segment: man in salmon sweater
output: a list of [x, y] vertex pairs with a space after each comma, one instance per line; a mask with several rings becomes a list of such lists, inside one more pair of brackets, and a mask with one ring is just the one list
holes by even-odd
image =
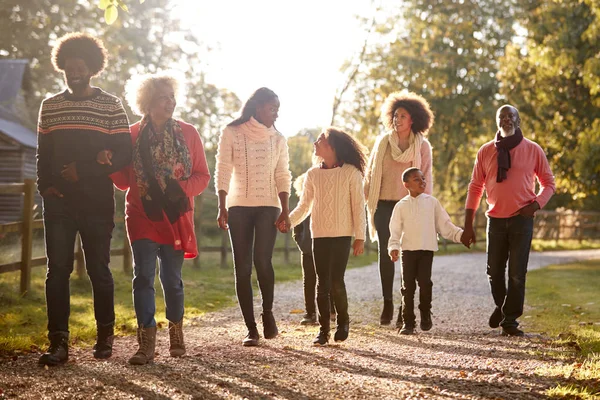
[[[488, 208], [486, 214], [488, 218], [487, 263], [487, 273], [493, 298], [496, 306], [489, 320], [490, 328], [502, 327], [502, 334], [506, 336], [523, 336], [523, 331], [519, 329], [517, 320], [523, 313], [526, 274], [531, 242], [533, 234], [533, 220], [535, 213], [547, 203], [555, 191], [554, 178], [544, 152], [538, 144], [523, 137], [520, 127], [520, 118], [518, 110], [510, 105], [504, 105], [497, 110], [496, 121], [499, 129], [493, 140], [483, 145], [477, 154], [466, 200], [465, 229], [461, 242], [468, 247], [476, 242], [473, 224], [475, 214], [485, 189]], [[508, 260], [508, 287], [504, 277]], [[540, 188], [539, 192], [535, 194], [535, 182], [537, 178]]]

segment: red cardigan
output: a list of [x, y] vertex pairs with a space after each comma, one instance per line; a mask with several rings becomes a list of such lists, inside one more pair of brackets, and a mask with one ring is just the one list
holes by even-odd
[[[206, 189], [210, 179], [210, 175], [202, 142], [195, 127], [182, 121], [177, 121], [182, 129], [184, 138], [192, 160], [192, 169], [191, 176], [185, 181], [178, 182], [190, 200], [191, 210], [180, 217], [175, 223], [171, 224], [165, 214], [163, 221], [150, 221], [144, 211], [133, 169], [131, 164], [118, 172], [110, 175], [116, 187], [123, 191], [127, 190], [126, 198], [125, 217], [127, 231], [130, 243], [140, 239], [148, 239], [161, 244], [173, 245], [176, 250], [184, 250], [184, 258], [195, 258], [198, 253], [194, 225], [194, 196], [198, 195]], [[132, 142], [134, 146], [139, 133], [140, 121], [130, 127]]]

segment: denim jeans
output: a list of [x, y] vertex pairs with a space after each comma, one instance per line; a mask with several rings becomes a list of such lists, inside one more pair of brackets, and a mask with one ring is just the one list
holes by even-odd
[[230, 237], [232, 249], [236, 282], [236, 292], [241, 311], [246, 325], [250, 330], [256, 327], [253, 304], [253, 295], [251, 279], [253, 262], [256, 269], [258, 282], [262, 299], [262, 307], [264, 312], [272, 312], [274, 292], [274, 272], [272, 262], [272, 257], [277, 231], [275, 223], [281, 212], [279, 208], [266, 206], [254, 207], [247, 207], [235, 206], [228, 209], [229, 216], [228, 220]]
[[114, 223], [113, 213], [95, 214], [75, 210], [67, 205], [66, 199], [53, 196], [43, 199], [43, 214], [45, 233], [46, 256], [48, 260], [46, 280], [46, 297], [48, 321], [48, 329], [50, 333], [61, 331], [68, 332], [70, 311], [70, 278], [74, 265], [74, 248], [77, 231], [80, 235], [85, 258], [86, 270], [92, 285], [93, 293], [95, 318], [98, 325], [104, 326], [113, 324], [115, 320], [114, 305], [114, 281], [109, 267], [110, 257], [110, 245]]
[[337, 324], [341, 325], [349, 322], [348, 305], [347, 295], [344, 278], [350, 251], [351, 243], [351, 237], [328, 237], [313, 239], [313, 252], [316, 272], [318, 280], [317, 283], [317, 303], [319, 314], [319, 321], [322, 331], [330, 331], [330, 297], [333, 297], [337, 313]]
[[398, 201], [380, 200], [377, 205], [377, 208], [374, 215], [374, 221], [378, 238], [378, 257], [380, 277], [382, 286], [382, 292], [384, 300], [393, 300], [393, 287], [395, 271], [395, 266], [390, 257], [387, 249], [389, 240], [391, 234], [389, 228], [391, 216], [395, 205]]
[[403, 250], [402, 253], [402, 314], [403, 320], [406, 325], [414, 327], [415, 323], [414, 302], [414, 298], [417, 282], [419, 286], [419, 309], [424, 312], [428, 312], [431, 310], [432, 296], [432, 283], [431, 279], [433, 258], [434, 254], [433, 251], [420, 250], [412, 251], [407, 251]]
[[134, 262], [133, 279], [133, 299], [138, 325], [145, 327], [156, 327], [155, 314], [155, 296], [154, 281], [156, 274], [156, 260], [159, 259], [159, 276], [163, 291], [166, 310], [166, 318], [174, 324], [182, 320], [184, 313], [184, 288], [182, 278], [182, 268], [184, 256], [183, 250], [175, 250], [172, 245], [160, 244], [148, 239], [138, 239], [131, 244]]
[[[508, 218], [488, 218], [487, 235], [487, 273], [493, 298], [497, 307], [501, 308], [503, 316], [501, 327], [518, 327], [517, 319], [522, 315], [525, 293], [525, 286], [528, 260], [533, 233], [533, 218], [518, 215]], [[505, 278], [507, 262], [508, 260], [508, 287]]]

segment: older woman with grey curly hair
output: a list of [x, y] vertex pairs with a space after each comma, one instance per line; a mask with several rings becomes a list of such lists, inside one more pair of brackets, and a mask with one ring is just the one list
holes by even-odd
[[154, 279], [157, 257], [160, 264], [160, 276], [166, 308], [166, 317], [169, 321], [170, 355], [175, 357], [183, 355], [186, 351], [183, 339], [184, 294], [182, 276], [182, 266], [185, 258], [194, 258], [198, 253], [194, 227], [194, 204], [193, 197], [202, 193], [209, 183], [210, 177], [202, 142], [196, 129], [191, 125], [173, 118], [179, 82], [171, 73], [141, 75], [133, 78], [126, 84], [126, 97], [130, 106], [142, 119], [130, 127], [133, 146], [132, 164], [111, 177], [120, 190], [127, 190], [125, 215], [127, 231], [134, 259], [133, 298], [138, 326], [137, 333], [139, 348], [128, 362], [138, 365], [145, 364], [154, 358], [156, 333]]
[[[416, 167], [422, 170], [426, 180], [425, 194], [432, 194], [432, 148], [425, 136], [433, 124], [434, 116], [427, 101], [421, 96], [411, 92], [394, 92], [387, 97], [382, 107], [381, 118], [387, 132], [377, 139], [371, 153], [365, 177], [365, 193], [369, 222], [370, 240], [378, 242], [379, 258], [379, 267], [384, 304], [380, 319], [380, 325], [390, 325], [394, 312], [393, 299], [393, 285], [395, 270], [394, 263], [389, 256], [387, 250], [390, 233], [389, 224], [395, 204], [409, 193], [402, 182], [403, 171], [410, 167]], [[402, 327], [402, 305], [398, 314], [397, 327]]]

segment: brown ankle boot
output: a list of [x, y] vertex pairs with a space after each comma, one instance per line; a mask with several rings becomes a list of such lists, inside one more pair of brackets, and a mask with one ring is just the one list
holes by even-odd
[[172, 357], [178, 357], [183, 356], [186, 352], [184, 341], [183, 330], [183, 319], [177, 323], [169, 322], [169, 330], [170, 346], [169, 350]]
[[133, 365], [143, 365], [148, 363], [152, 361], [154, 357], [155, 351], [156, 335], [157, 327], [150, 327], [144, 328], [141, 324], [137, 331], [138, 346], [139, 347], [136, 353], [129, 359], [129, 363]]

